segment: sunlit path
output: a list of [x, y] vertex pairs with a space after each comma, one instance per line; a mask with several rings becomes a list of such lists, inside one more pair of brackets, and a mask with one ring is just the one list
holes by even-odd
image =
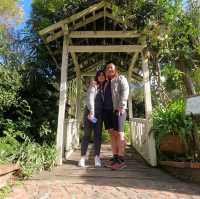
[[[130, 198], [146, 199], [153, 198], [163, 199], [190, 198], [200, 198], [200, 190], [198, 186], [193, 184], [183, 182], [170, 176], [159, 169], [155, 168], [150, 168], [136, 153], [132, 153], [133, 149], [127, 148], [126, 160], [129, 166], [125, 169], [120, 171], [112, 171], [108, 168], [95, 168], [90, 166], [85, 169], [80, 168], [76, 165], [79, 158], [79, 150], [75, 151], [69, 159], [62, 166], [55, 168], [50, 172], [43, 172], [33, 177], [29, 180], [25, 181], [23, 186], [14, 189], [14, 192], [10, 194], [9, 198], [15, 199], [19, 198], [38, 199], [79, 199], [92, 198], [90, 199], [98, 198], [102, 199], [119, 198], [125, 199]], [[111, 154], [109, 145], [103, 145], [102, 156], [104, 163], [107, 162]], [[92, 159], [89, 160], [90, 165], [93, 165]]]

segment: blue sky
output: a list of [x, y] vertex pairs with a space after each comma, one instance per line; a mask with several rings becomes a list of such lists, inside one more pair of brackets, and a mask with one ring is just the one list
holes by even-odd
[[18, 31], [19, 30], [20, 30], [24, 28], [26, 21], [30, 18], [31, 10], [31, 4], [32, 0], [20, 0], [20, 3], [24, 11], [24, 17], [23, 22], [16, 27]]

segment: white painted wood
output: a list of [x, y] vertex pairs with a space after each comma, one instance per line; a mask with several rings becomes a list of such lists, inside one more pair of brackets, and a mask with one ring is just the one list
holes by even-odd
[[[80, 92], [81, 86], [81, 76], [80, 65], [78, 63], [78, 59], [75, 53], [73, 52], [71, 52], [73, 62], [75, 66], [76, 76], [77, 81], [76, 84], [77, 88], [76, 86], [77, 91], [76, 112], [77, 126], [76, 124], [77, 131], [78, 133], [79, 131], [80, 121], [80, 117], [81, 113], [80, 115], [81, 103], [81, 94], [80, 96], [81, 90]], [[75, 139], [76, 144], [75, 142], [76, 148], [79, 144], [79, 134], [77, 133]]]
[[142, 61], [143, 77], [144, 87], [145, 103], [145, 112], [146, 118], [149, 118], [151, 116], [152, 112], [152, 107], [151, 94], [150, 81], [148, 65], [148, 58], [145, 57], [143, 53], [141, 53], [142, 57]]
[[62, 57], [61, 76], [60, 91], [59, 104], [58, 123], [57, 129], [56, 146], [58, 153], [57, 163], [58, 165], [62, 165], [63, 151], [63, 138], [64, 130], [65, 112], [66, 104], [67, 86], [67, 78], [68, 60], [68, 48], [69, 40], [66, 35], [63, 40], [63, 52]]
[[[128, 101], [128, 106], [129, 112], [128, 110], [129, 115], [130, 129], [130, 133], [131, 141], [133, 140], [132, 137], [134, 130], [132, 119], [133, 119], [133, 115], [132, 100], [132, 94], [130, 91]], [[128, 71], [128, 79], [129, 85], [132, 79], [132, 72], [133, 68], [138, 56], [138, 53], [135, 53], [132, 58], [131, 61]]]
[[152, 120], [151, 116], [152, 112], [152, 106], [151, 95], [150, 80], [148, 64], [148, 59], [144, 53], [143, 52], [141, 53], [142, 59], [143, 79], [144, 83], [144, 87], [145, 105], [145, 116], [147, 120], [146, 130], [146, 134], [148, 135], [147, 143], [149, 156], [149, 162], [151, 166], [156, 166], [157, 164], [156, 152], [156, 148], [155, 141], [153, 133], [150, 133], [150, 130], [152, 126]]
[[66, 119], [65, 122], [65, 132], [67, 132], [65, 138], [64, 142], [65, 144], [65, 154], [64, 154], [66, 159], [68, 159], [71, 154], [74, 150], [75, 149], [76, 149], [78, 145], [77, 141], [77, 137], [79, 137], [79, 135], [77, 127], [78, 123], [77, 125], [77, 120], [75, 119]]
[[148, 162], [149, 162], [148, 155], [148, 145], [146, 144], [147, 142], [147, 137], [146, 130], [147, 120], [142, 118], [133, 118], [131, 121], [133, 127], [132, 136], [131, 135], [132, 140], [132, 144], [133, 146], [144, 159]]
[[149, 125], [149, 120], [142, 118], [133, 118], [131, 122], [132, 122], [133, 127], [132, 138], [132, 145], [138, 152], [147, 162], [149, 165], [153, 166], [153, 167], [157, 165], [156, 158], [155, 148], [152, 141], [152, 137], [149, 133], [148, 129]]
[[85, 52], [95, 53], [106, 52], [138, 52], [143, 51], [141, 50], [145, 47], [141, 45], [110, 45], [108, 46], [69, 46], [69, 51], [72, 52], [80, 52], [78, 53]]
[[138, 37], [141, 35], [135, 31], [72, 31], [69, 36], [71, 37], [69, 38], [133, 38]]

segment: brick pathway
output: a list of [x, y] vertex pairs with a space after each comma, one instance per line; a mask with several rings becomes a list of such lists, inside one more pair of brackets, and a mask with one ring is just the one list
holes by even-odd
[[[31, 179], [24, 181], [22, 186], [13, 188], [13, 192], [8, 195], [7, 199], [114, 199], [118, 198], [123, 199], [194, 199], [200, 199], [200, 186], [183, 182], [165, 173], [159, 169], [148, 167], [139, 156], [130, 149], [128, 149], [126, 160], [129, 166], [125, 169], [120, 171], [111, 171], [107, 168], [94, 168], [91, 166], [85, 169], [82, 169], [76, 166], [79, 158], [79, 151], [74, 152], [68, 161], [62, 166], [55, 168], [50, 172], [46, 171], [32, 177]], [[102, 151], [102, 155], [104, 162], [107, 160], [110, 155], [110, 147], [105, 145], [104, 144]], [[90, 165], [93, 163], [89, 160]]]

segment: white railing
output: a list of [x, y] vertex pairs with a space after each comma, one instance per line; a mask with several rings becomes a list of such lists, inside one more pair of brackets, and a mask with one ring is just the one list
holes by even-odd
[[79, 138], [78, 123], [76, 119], [68, 119], [66, 120], [65, 121], [64, 139], [64, 153], [63, 153], [66, 159], [69, 157], [74, 150], [75, 149], [79, 146]]
[[130, 121], [131, 125], [131, 137], [132, 145], [140, 154], [151, 166], [156, 166], [157, 164], [156, 160], [156, 156], [155, 141], [153, 136], [150, 132], [150, 124], [147, 119], [141, 118], [134, 118]]

